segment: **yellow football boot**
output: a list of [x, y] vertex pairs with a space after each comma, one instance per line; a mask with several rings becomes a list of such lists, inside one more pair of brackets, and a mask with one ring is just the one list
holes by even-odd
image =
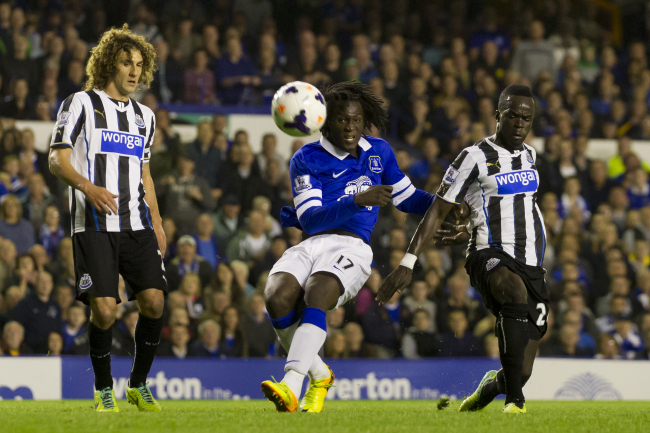
[[119, 408], [117, 405], [113, 389], [107, 387], [99, 391], [94, 391], [94, 396], [95, 412], [119, 412]]
[[481, 410], [491, 402], [485, 403], [481, 401], [481, 396], [484, 386], [489, 382], [496, 379], [497, 371], [491, 370], [486, 373], [482, 379], [479, 385], [473, 394], [463, 400], [458, 410], [459, 412], [470, 411], [476, 411]]
[[516, 414], [525, 413], [527, 413], [525, 403], [522, 408], [520, 408], [514, 403], [509, 403], [504, 407], [503, 412], [504, 413]]
[[296, 396], [286, 384], [285, 382], [276, 382], [268, 380], [261, 383], [261, 389], [266, 398], [273, 403], [274, 403], [278, 412], [295, 412], [298, 408], [298, 402]]
[[331, 369], [327, 367], [329, 371], [330, 375], [328, 378], [317, 380], [310, 380], [310, 385], [300, 404], [300, 410], [303, 412], [322, 412], [325, 398], [329, 389], [333, 386], [335, 376]]
[[153, 396], [147, 384], [134, 388], [130, 388], [130, 383], [127, 383], [126, 393], [128, 402], [137, 406], [139, 411], [144, 412], [159, 412], [162, 410], [159, 404]]

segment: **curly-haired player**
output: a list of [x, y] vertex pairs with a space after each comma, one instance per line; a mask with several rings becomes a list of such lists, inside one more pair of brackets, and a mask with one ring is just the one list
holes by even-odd
[[118, 287], [119, 274], [123, 276], [129, 290], [129, 300], [137, 299], [140, 313], [135, 332], [135, 354], [130, 378], [126, 391], [128, 401], [143, 411], [161, 411], [160, 407], [153, 397], [146, 382], [158, 345], [162, 327], [162, 315], [167, 285], [163, 263], [166, 243], [149, 166], [150, 150], [155, 129], [155, 117], [153, 111], [128, 97], [140, 85], [148, 86], [152, 80], [155, 67], [155, 50], [143, 37], [135, 35], [126, 26], [106, 31], [91, 54], [86, 70], [88, 77], [84, 90], [69, 96], [61, 105], [52, 138], [49, 158], [50, 170], [70, 187], [70, 196], [77, 299], [90, 306], [91, 314], [88, 332], [91, 359], [95, 376], [95, 411], [117, 412], [111, 369], [112, 330], [120, 298]]
[[[364, 131], [374, 126], [381, 130], [388, 119], [381, 100], [373, 94], [370, 86], [356, 82], [346, 82], [333, 85], [323, 91], [327, 106], [327, 118], [320, 140], [304, 146], [293, 155], [290, 166], [295, 208], [282, 208], [282, 226], [300, 228], [306, 235], [301, 243], [287, 250], [271, 271], [265, 290], [265, 301], [270, 318], [281, 343], [288, 353], [284, 379], [280, 382], [264, 381], [261, 386], [265, 396], [275, 404], [278, 411], [293, 411], [321, 412], [328, 388], [334, 383], [334, 374], [317, 354], [326, 339], [326, 311], [337, 308], [354, 297], [369, 277], [373, 253], [368, 244], [380, 208], [391, 203], [404, 212], [424, 214], [434, 200], [431, 194], [415, 188], [399, 168], [391, 146], [382, 139], [365, 135]], [[299, 406], [298, 401], [304, 377], [308, 374], [311, 385]]]

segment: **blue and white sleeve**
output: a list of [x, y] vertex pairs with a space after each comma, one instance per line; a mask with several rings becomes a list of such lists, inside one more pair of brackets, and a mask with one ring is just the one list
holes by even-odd
[[400, 170], [393, 152], [389, 147], [389, 153], [382, 176], [382, 184], [393, 186], [392, 195], [392, 204], [403, 212], [424, 215], [432, 204], [435, 196], [423, 190], [416, 189], [408, 177]]
[[337, 201], [323, 206], [322, 199], [322, 185], [318, 177], [311, 172], [302, 159], [294, 157], [291, 162], [290, 169], [296, 214], [302, 229], [309, 234], [317, 233], [339, 227], [364, 208], [355, 204], [353, 195], [345, 196]]

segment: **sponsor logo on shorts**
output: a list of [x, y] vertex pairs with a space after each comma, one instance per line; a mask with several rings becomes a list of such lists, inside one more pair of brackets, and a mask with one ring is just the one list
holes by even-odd
[[85, 273], [80, 280], [79, 285], [80, 290], [86, 290], [92, 286], [92, 280], [89, 274]]
[[491, 258], [487, 261], [486, 266], [486, 271], [489, 271], [495, 267], [500, 261], [500, 259], [495, 258]]

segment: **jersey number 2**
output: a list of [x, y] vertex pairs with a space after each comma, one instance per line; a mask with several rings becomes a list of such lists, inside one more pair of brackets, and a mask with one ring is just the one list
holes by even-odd
[[546, 305], [543, 303], [538, 303], [536, 307], [537, 310], [540, 310], [540, 314], [536, 322], [537, 327], [538, 326], [542, 326], [545, 324], [547, 311], [546, 310]]

